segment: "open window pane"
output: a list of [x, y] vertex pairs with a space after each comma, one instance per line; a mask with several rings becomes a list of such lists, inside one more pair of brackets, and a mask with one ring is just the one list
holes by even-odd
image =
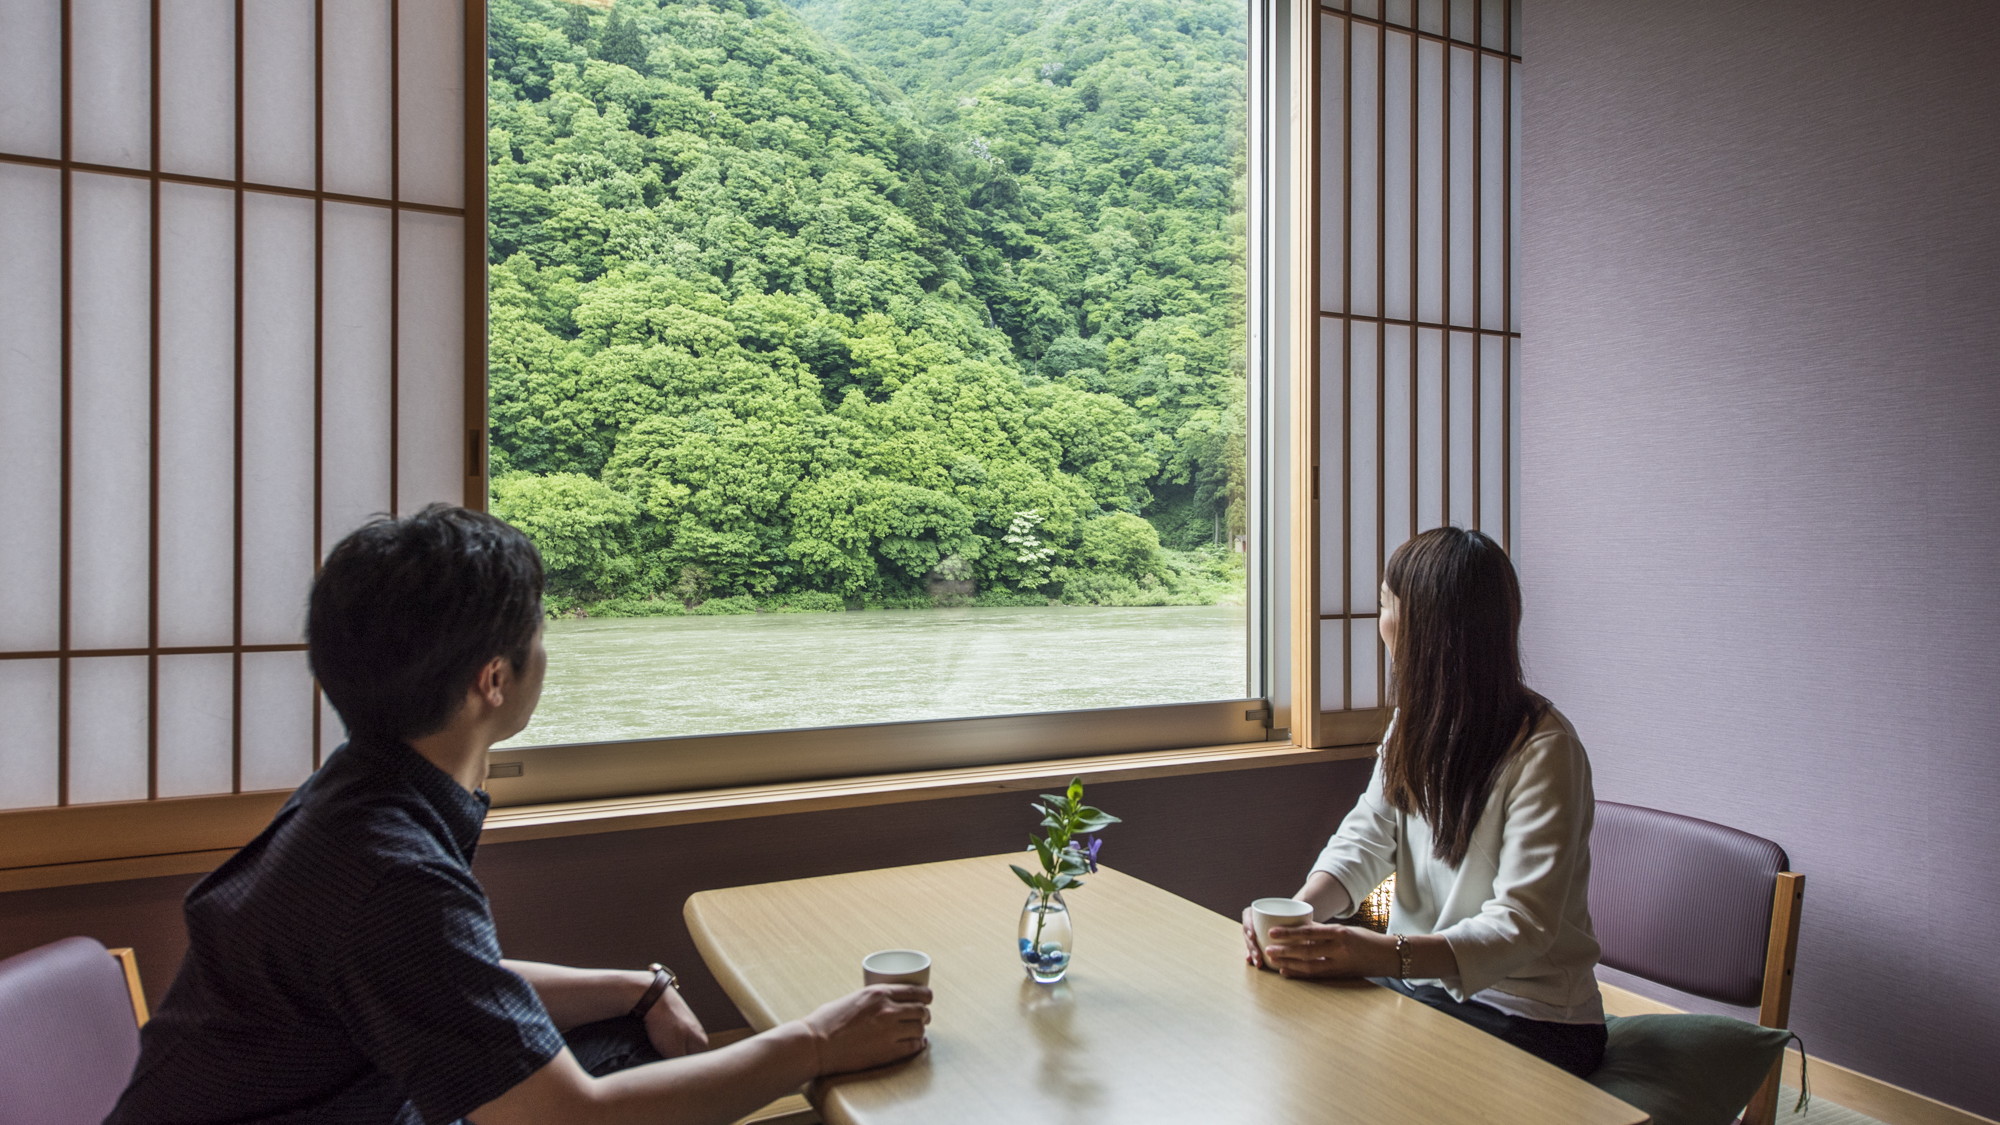
[[1234, 699], [1248, 695], [1245, 592], [1247, 8], [1235, 0], [1155, 5], [1157, 20], [1108, 6], [995, 3], [935, 25], [900, 0], [802, 0], [757, 10], [695, 0], [602, 9], [547, 0], [494, 0], [490, 6], [491, 508], [535, 537], [550, 569], [550, 680], [526, 744]]

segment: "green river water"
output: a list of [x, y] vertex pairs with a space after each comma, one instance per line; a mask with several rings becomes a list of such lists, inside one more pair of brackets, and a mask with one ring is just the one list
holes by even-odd
[[1241, 697], [1246, 681], [1245, 609], [1241, 606], [1115, 608], [1042, 606], [631, 619], [557, 620], [547, 626], [549, 669], [541, 705], [528, 728], [504, 746], [516, 746], [1215, 700]]

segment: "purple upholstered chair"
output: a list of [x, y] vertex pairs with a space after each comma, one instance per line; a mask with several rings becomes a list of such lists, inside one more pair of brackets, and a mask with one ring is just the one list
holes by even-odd
[[139, 1052], [139, 1025], [147, 1018], [130, 949], [111, 951], [92, 939], [73, 936], [0, 961], [0, 1125], [98, 1125], [111, 1110], [130, 1076]]
[[[1783, 1029], [1787, 1024], [1804, 876], [1789, 871], [1785, 851], [1771, 841], [1713, 823], [1653, 809], [1599, 801], [1591, 843], [1590, 910], [1604, 965], [1713, 1001], [1758, 1009], [1760, 1026]], [[1742, 1116], [1743, 1125], [1769, 1125], [1774, 1119], [1781, 1066], [1773, 1066]]]

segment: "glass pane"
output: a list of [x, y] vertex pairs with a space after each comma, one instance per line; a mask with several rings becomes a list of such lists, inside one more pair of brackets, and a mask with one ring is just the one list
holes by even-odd
[[406, 211], [401, 216], [398, 410], [400, 414], [396, 510], [412, 512], [433, 501], [464, 502], [464, 441], [451, 439], [464, 431], [464, 336], [462, 219]]
[[1448, 367], [1450, 456], [1450, 481], [1448, 521], [1460, 526], [1475, 526], [1473, 471], [1477, 422], [1474, 414], [1477, 385], [1481, 374], [1476, 365], [1477, 352], [1473, 335], [1462, 330], [1449, 333], [1450, 358]]
[[462, 43], [464, 5], [456, 3], [404, 3], [399, 6], [399, 168], [401, 197], [405, 199], [448, 206], [460, 205], [463, 194], [463, 125], [464, 69]]
[[338, 539], [373, 515], [392, 509], [390, 285], [391, 211], [379, 207], [330, 203], [324, 205], [322, 319], [322, 550], [330, 549]]
[[163, 184], [161, 190], [160, 274], [159, 569], [159, 643], [170, 646], [228, 644], [234, 635], [235, 499], [234, 240], [235, 196], [226, 189]]
[[74, 803], [141, 800], [148, 796], [148, 658], [143, 656], [82, 658], [70, 662], [69, 735], [70, 800]]
[[52, 805], [58, 802], [58, 661], [52, 660], [0, 660], [0, 713], [8, 717], [0, 726], [0, 809]]
[[244, 203], [243, 441], [245, 466], [257, 466], [243, 477], [243, 639], [248, 644], [296, 643], [302, 639], [304, 602], [314, 566], [314, 338], [314, 204], [308, 200], [246, 192]]
[[160, 7], [161, 167], [167, 171], [225, 179], [234, 177], [235, 105], [235, 45], [234, 0], [175, 0]]
[[150, 186], [144, 179], [78, 173], [72, 176], [71, 271], [71, 417], [89, 421], [71, 427], [71, 641], [78, 647], [133, 647], [147, 644], [150, 501]]
[[1381, 259], [1377, 209], [1380, 189], [1381, 90], [1381, 30], [1366, 24], [1355, 24], [1351, 30], [1350, 73], [1349, 91], [1352, 102], [1352, 118], [1349, 125], [1351, 174], [1346, 186], [1349, 194], [1350, 291], [1349, 308], [1358, 315], [1378, 315]]
[[244, 5], [244, 177], [251, 182], [311, 188], [315, 179], [315, 0], [257, 0]]
[[242, 656], [242, 747], [243, 788], [247, 791], [292, 788], [304, 780], [313, 768], [313, 685], [303, 652], [247, 653]]
[[1021, 0], [971, 6], [913, 39], [902, 0], [827, 0], [750, 9], [728, 20], [732, 57], [784, 59], [765, 67], [718, 63], [714, 9], [684, 2], [610, 7], [493, 0], [491, 27], [491, 507], [534, 535], [551, 569], [550, 683], [527, 743], [1236, 698], [1245, 690], [1246, 10], [1237, 4], [1185, 8], [1143, 27], [1098, 4], [1051, 8]]
[[327, 111], [320, 119], [325, 130], [323, 176], [327, 191], [387, 199], [392, 190], [392, 139], [391, 0], [346, 0], [321, 6], [321, 26], [325, 39], [321, 61]]
[[60, 7], [45, 0], [0, 0], [0, 26], [7, 30], [0, 37], [0, 151], [53, 158], [60, 156]]
[[1346, 215], [1345, 188], [1347, 170], [1346, 147], [1347, 77], [1346, 19], [1322, 17], [1320, 104], [1320, 233], [1319, 265], [1320, 309], [1327, 311], [1345, 311]]
[[70, 0], [71, 118], [72, 158], [82, 162], [129, 167], [147, 167], [151, 160], [150, 136], [151, 100], [151, 13], [145, 0]]
[[158, 736], [159, 796], [167, 797], [228, 793], [232, 787], [234, 692], [234, 656], [225, 654], [163, 655], [158, 664]]
[[[1349, 428], [1349, 575], [1347, 613], [1372, 612], [1376, 600], [1378, 536], [1378, 467], [1379, 385], [1383, 378], [1385, 357], [1380, 348], [1379, 332], [1374, 325], [1356, 324], [1348, 416]], [[1338, 506], [1327, 509], [1332, 517], [1339, 518]]]
[[0, 526], [0, 572], [8, 578], [0, 584], [0, 651], [54, 650], [58, 644], [61, 415], [60, 174], [51, 169], [0, 164], [0, 275], [11, 280], [6, 300], [0, 302], [0, 420]]
[[1393, 319], [1411, 320], [1414, 263], [1411, 222], [1413, 203], [1412, 131], [1413, 77], [1411, 69], [1413, 36], [1395, 31], [1384, 34], [1386, 51], [1384, 117], [1383, 254], [1384, 259], [1382, 316]]

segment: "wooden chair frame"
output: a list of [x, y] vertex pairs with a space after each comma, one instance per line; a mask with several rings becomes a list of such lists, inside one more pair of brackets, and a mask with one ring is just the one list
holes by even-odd
[[[1761, 1026], [1779, 1029], [1787, 1028], [1798, 941], [1804, 886], [1804, 875], [1784, 870], [1776, 875], [1758, 1021]], [[1783, 1060], [1782, 1051], [1779, 1059], [1751, 1099], [1741, 1119], [1741, 1125], [1774, 1125]]]
[[142, 986], [134, 950], [129, 947], [108, 949], [109, 954], [120, 962], [137, 1026], [142, 1027], [149, 1021], [149, 1009]]

